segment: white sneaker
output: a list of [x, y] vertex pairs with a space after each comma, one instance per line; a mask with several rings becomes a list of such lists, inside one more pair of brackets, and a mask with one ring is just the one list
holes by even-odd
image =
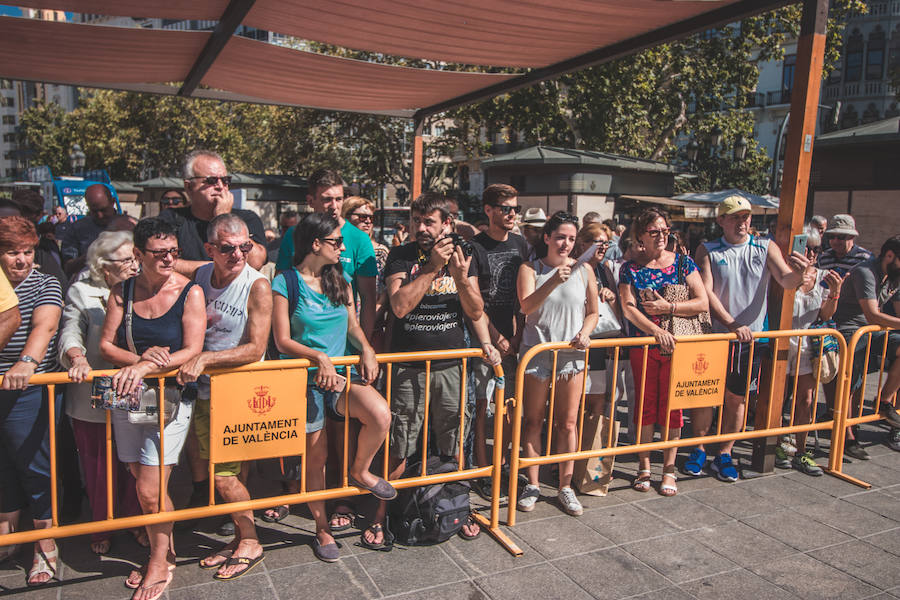
[[583, 508], [581, 504], [578, 500], [575, 493], [571, 487], [566, 486], [559, 490], [557, 498], [561, 506], [566, 513], [572, 516], [579, 516], [583, 514]]
[[522, 491], [517, 502], [517, 509], [524, 512], [529, 512], [533, 510], [536, 503], [540, 496], [540, 489], [537, 485], [527, 484]]

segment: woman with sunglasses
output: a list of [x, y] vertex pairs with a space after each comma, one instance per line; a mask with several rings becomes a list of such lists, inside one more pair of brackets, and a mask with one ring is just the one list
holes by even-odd
[[[391, 500], [398, 494], [389, 483], [369, 471], [372, 460], [385, 439], [391, 419], [386, 400], [370, 385], [379, 375], [375, 352], [367, 340], [358, 321], [350, 285], [344, 278], [340, 258], [344, 246], [340, 223], [327, 213], [310, 213], [293, 231], [295, 251], [293, 273], [281, 273], [273, 280], [273, 336], [282, 358], [305, 358], [312, 361], [306, 393], [307, 410], [305, 470], [308, 491], [324, 489], [328, 444], [325, 426], [325, 417], [341, 423], [347, 414], [345, 387], [349, 385], [350, 415], [361, 424], [348, 474], [350, 484], [371, 491], [379, 500]], [[338, 547], [332, 535], [323, 500], [308, 503], [316, 525], [313, 549], [315, 556], [326, 563], [339, 560]], [[329, 357], [344, 356], [348, 339], [360, 352], [359, 368], [340, 375]], [[363, 546], [380, 548], [385, 546], [383, 524], [373, 523], [361, 539]], [[299, 492], [299, 481], [290, 481], [288, 493]], [[295, 293], [297, 300], [292, 310], [288, 300]]]
[[[675, 337], [660, 325], [662, 315], [676, 315], [682, 317], [692, 317], [708, 310], [708, 298], [697, 266], [689, 256], [674, 253], [666, 249], [670, 228], [669, 215], [659, 210], [650, 208], [643, 211], [632, 224], [631, 238], [641, 251], [620, 268], [618, 289], [623, 313], [628, 322], [628, 337], [653, 336], [658, 343], [647, 348], [646, 372], [644, 372], [644, 347], [633, 347], [630, 351], [630, 361], [634, 377], [634, 385], [638, 395], [643, 388], [643, 402], [636, 400], [642, 410], [635, 410], [635, 421], [641, 423], [640, 442], [649, 443], [653, 438], [655, 424], [664, 429], [668, 421], [668, 439], [679, 439], [684, 417], [681, 410], [668, 411], [668, 392], [672, 353], [675, 343]], [[663, 473], [659, 493], [664, 496], [673, 496], [677, 493], [675, 469], [676, 447], [663, 450]], [[649, 492], [651, 477], [650, 452], [640, 452], [638, 471], [632, 487], [639, 492]], [[688, 286], [690, 299], [684, 302], [672, 303], [660, 296], [666, 285], [682, 284]]]
[[[175, 228], [157, 217], [140, 220], [134, 231], [134, 255], [140, 267], [139, 274], [113, 286], [100, 341], [100, 351], [103, 359], [122, 368], [112, 377], [112, 386], [120, 396], [140, 392], [140, 383], [147, 376], [177, 368], [202, 351], [206, 325], [206, 308], [202, 288], [174, 270], [180, 253]], [[127, 464], [135, 479], [138, 498], [144, 513], [158, 513], [160, 488], [159, 473], [159, 428], [157, 424], [137, 424], [130, 422], [127, 411], [113, 409], [111, 415], [119, 460]], [[126, 586], [135, 589], [133, 600], [155, 600], [161, 596], [172, 579], [175, 561], [171, 522], [147, 525], [150, 547], [150, 559], [143, 569], [133, 571], [126, 580]], [[177, 409], [164, 428], [165, 474], [167, 480], [177, 460], [188, 433], [193, 404], [179, 398]], [[129, 299], [131, 303], [131, 332], [127, 326], [126, 312]], [[176, 388], [166, 385], [166, 395], [177, 394]], [[167, 510], [173, 510], [172, 499], [166, 496]], [[145, 383], [155, 387], [158, 381], [151, 379]]]
[[[525, 419], [523, 441], [523, 455], [529, 458], [541, 454], [541, 433], [545, 417], [551, 377], [556, 378], [553, 422], [556, 453], [577, 451], [577, 422], [585, 368], [585, 353], [598, 317], [597, 283], [593, 270], [585, 264], [579, 264], [570, 256], [575, 246], [578, 218], [561, 211], [548, 220], [535, 247], [536, 260], [522, 263], [518, 271], [517, 288], [521, 311], [525, 316], [525, 325], [520, 348], [520, 360], [529, 349], [543, 342], [568, 342], [573, 350], [559, 350], [554, 374], [552, 352], [543, 352], [532, 358], [525, 371]], [[565, 513], [576, 516], [584, 512], [571, 486], [574, 466], [573, 461], [560, 462], [558, 500]], [[540, 495], [537, 466], [527, 468], [528, 482], [518, 500], [518, 510], [531, 511]]]

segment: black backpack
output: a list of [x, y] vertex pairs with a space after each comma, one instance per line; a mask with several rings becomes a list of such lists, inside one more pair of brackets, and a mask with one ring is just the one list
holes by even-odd
[[[399, 490], [398, 497], [390, 503], [390, 528], [395, 537], [396, 542], [403, 545], [428, 545], [444, 542], [457, 533], [465, 523], [471, 511], [469, 500], [470, 484], [466, 481], [449, 482]], [[436, 455], [427, 460], [427, 474], [451, 473], [458, 470], [458, 463], [453, 459], [445, 461]], [[407, 467], [404, 477], [421, 476], [421, 463], [417, 462]]]

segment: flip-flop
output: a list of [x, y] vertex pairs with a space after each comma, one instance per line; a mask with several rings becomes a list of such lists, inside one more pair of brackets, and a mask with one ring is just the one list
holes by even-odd
[[[126, 578], [124, 582], [124, 586], [129, 589], [135, 590], [139, 588], [142, 582], [146, 572], [146, 564], [132, 571], [137, 571], [141, 575], [141, 579], [134, 583], [129, 583], [130, 574]], [[176, 566], [173, 564], [168, 564], [168, 569], [170, 572], [174, 570]]]
[[164, 594], [166, 589], [173, 579], [174, 575], [172, 571], [168, 571], [166, 579], [155, 582], [149, 586], [143, 586], [143, 584], [137, 588], [132, 596], [132, 600], [138, 592], [160, 585], [162, 586], [158, 593], [144, 600], [157, 600]]
[[480, 525], [476, 522], [471, 513], [467, 518], [463, 526], [479, 525], [479, 529], [477, 533], [470, 535], [465, 533], [462, 527], [458, 530], [458, 536], [462, 539], [466, 541], [471, 541], [479, 537], [482, 533]]
[[[202, 569], [208, 570], [211, 569], [220, 569], [232, 556], [235, 549], [224, 547], [213, 554], [203, 558], [198, 562], [198, 566]], [[224, 557], [227, 561], [220, 562], [213, 565], [204, 562], [218, 556]]]
[[[390, 552], [393, 547], [394, 535], [380, 523], [374, 523], [367, 528], [360, 536], [360, 546], [372, 550], [386, 552]], [[365, 537], [365, 531], [371, 531], [376, 536], [378, 532], [382, 532], [382, 543], [377, 543], [369, 542]]]
[[285, 505], [281, 505], [273, 509], [276, 513], [276, 516], [272, 516], [264, 512], [261, 517], [263, 521], [271, 523], [279, 522], [286, 518], [290, 514], [290, 510], [288, 506]]
[[374, 496], [380, 500], [387, 501], [393, 500], [397, 497], [398, 493], [394, 487], [385, 480], [379, 477], [376, 477], [377, 481], [374, 485], [368, 486], [348, 475], [348, 480], [351, 485], [370, 491]]
[[260, 553], [258, 557], [253, 558], [245, 557], [229, 557], [223, 565], [219, 565], [220, 568], [224, 566], [247, 565], [246, 568], [230, 576], [222, 576], [217, 572], [213, 577], [214, 579], [226, 581], [236, 579], [244, 575], [260, 562], [264, 559], [264, 553]]

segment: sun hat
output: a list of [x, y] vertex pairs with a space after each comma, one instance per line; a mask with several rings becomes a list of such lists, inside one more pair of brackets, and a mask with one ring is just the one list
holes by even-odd
[[533, 207], [527, 209], [523, 215], [522, 224], [523, 226], [542, 227], [546, 224], [547, 218], [545, 212], [540, 208]]
[[856, 230], [854, 218], [848, 214], [836, 214], [829, 222], [830, 227], [826, 230], [825, 234], [848, 235], [856, 237], [860, 234]]

